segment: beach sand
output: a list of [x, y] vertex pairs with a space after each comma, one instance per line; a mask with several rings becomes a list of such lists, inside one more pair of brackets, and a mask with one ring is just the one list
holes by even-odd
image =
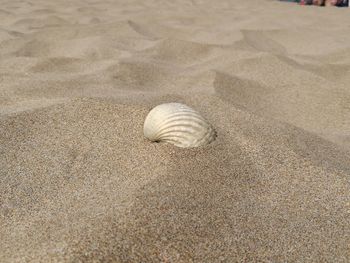
[[[350, 262], [350, 33], [348, 9], [309, 7], [269, 0], [230, 1], [226, 0], [125, 1], [3, 0], [0, 9], [0, 262], [313, 262]], [[143, 138], [143, 121], [152, 107], [165, 102], [183, 102], [200, 112], [216, 129], [218, 136], [214, 142], [204, 147], [185, 149], [162, 143], [153, 143]]]

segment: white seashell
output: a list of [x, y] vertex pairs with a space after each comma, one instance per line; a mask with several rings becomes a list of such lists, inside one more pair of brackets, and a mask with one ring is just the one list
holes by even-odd
[[214, 140], [216, 136], [216, 133], [212, 126], [197, 112], [191, 108], [181, 103], [165, 103], [157, 106], [150, 111], [145, 120], [144, 125], [144, 136], [152, 141], [161, 142], [162, 141], [173, 144], [176, 146], [185, 148], [188, 147], [196, 147], [208, 144]]

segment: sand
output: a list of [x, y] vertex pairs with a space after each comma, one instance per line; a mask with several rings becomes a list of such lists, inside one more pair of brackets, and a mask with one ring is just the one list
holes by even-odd
[[[350, 262], [350, 33], [348, 9], [308, 7], [268, 0], [233, 1], [229, 0], [123, 1], [3, 0], [0, 8], [0, 262], [301, 262]], [[142, 136], [143, 121], [151, 108], [163, 102], [181, 102], [195, 108], [213, 124], [218, 134], [216, 141], [206, 147], [182, 149], [166, 144], [149, 142]]]

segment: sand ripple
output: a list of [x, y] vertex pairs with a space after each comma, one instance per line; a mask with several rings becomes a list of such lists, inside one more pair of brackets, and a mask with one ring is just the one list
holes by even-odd
[[[274, 1], [211, 1], [207, 0], [147, 1], [47, 1], [41, 0], [17, 1], [2, 1], [0, 8], [0, 262], [328, 262], [348, 262], [350, 258], [350, 184], [350, 39], [347, 9], [308, 8]], [[142, 137], [142, 127], [145, 116], [154, 105], [172, 101], [186, 103], [199, 111], [216, 127], [218, 140], [204, 148], [181, 150], [168, 145], [151, 143]]]

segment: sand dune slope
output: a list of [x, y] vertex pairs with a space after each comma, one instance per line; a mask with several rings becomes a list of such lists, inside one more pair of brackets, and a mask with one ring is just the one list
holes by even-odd
[[[347, 9], [305, 7], [273, 1], [209, 1], [205, 0], [149, 1], [3, 1], [0, 10], [0, 262], [349, 262], [350, 256], [350, 55], [349, 13]], [[217, 129], [218, 139], [208, 146], [194, 149], [181, 149], [162, 143], [152, 143], [143, 138], [142, 129], [144, 119], [152, 106], [171, 101], [186, 103], [201, 112]]]

